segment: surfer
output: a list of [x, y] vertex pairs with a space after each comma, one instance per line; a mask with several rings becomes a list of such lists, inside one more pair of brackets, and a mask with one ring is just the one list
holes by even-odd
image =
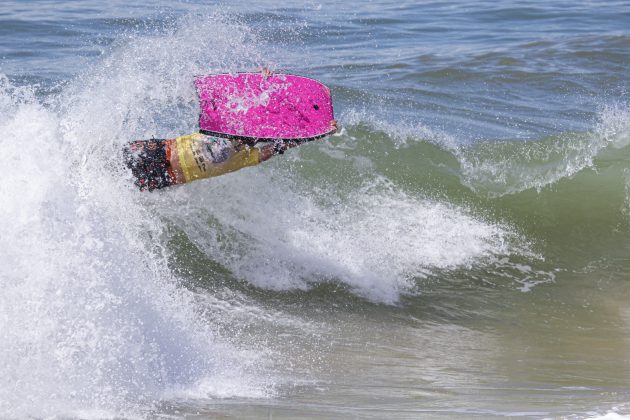
[[[136, 141], [129, 144], [124, 150], [125, 159], [135, 178], [135, 184], [142, 190], [152, 190], [205, 178], [221, 175], [263, 162], [274, 156], [322, 135], [288, 140], [279, 138], [286, 130], [287, 121], [291, 121], [290, 116], [281, 121], [283, 128], [275, 131], [273, 121], [259, 118], [258, 126], [267, 130], [271, 128], [274, 135], [262, 139], [258, 136], [244, 137], [217, 134], [206, 131], [200, 120], [200, 132], [171, 139], [156, 139]], [[284, 108], [273, 108], [268, 115], [281, 115], [285, 110], [287, 114], [299, 114], [300, 118], [306, 121], [310, 121], [304, 109], [297, 106], [302, 98], [298, 97], [292, 102], [286, 99], [283, 103]], [[337, 122], [331, 118], [329, 126], [324, 125], [324, 136], [334, 133], [337, 129]], [[270, 78], [274, 73], [264, 66], [258, 70], [264, 80]], [[320, 110], [318, 102], [312, 103], [306, 107], [312, 107], [316, 113]], [[215, 95], [209, 101], [213, 111], [216, 111]], [[296, 90], [295, 95], [304, 94], [304, 86], [295, 86], [302, 90]], [[254, 145], [260, 140], [271, 142], [259, 147]], [[327, 91], [329, 100], [329, 89], [312, 80], [307, 83], [315, 83]], [[202, 107], [202, 116], [208, 111], [203, 108], [208, 106], [207, 102]], [[296, 82], [303, 85], [304, 81]], [[329, 114], [332, 117], [332, 107]]]

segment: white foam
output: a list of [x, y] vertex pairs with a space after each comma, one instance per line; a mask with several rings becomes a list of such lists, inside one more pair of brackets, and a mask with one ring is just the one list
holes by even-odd
[[[242, 396], [265, 396], [274, 385], [273, 378], [256, 373], [266, 365], [261, 353], [238, 347], [216, 333], [214, 326], [204, 318], [193, 293], [177, 285], [178, 281], [167, 268], [167, 252], [160, 243], [163, 225], [144, 205], [144, 196], [132, 188], [127, 172], [120, 168], [120, 144], [135, 138], [194, 126], [196, 107], [191, 80], [196, 72], [251, 62], [244, 28], [213, 15], [204, 20], [186, 19], [172, 33], [122, 41], [101, 63], [86, 71], [45, 106], [38, 102], [30, 88], [14, 88], [3, 75], [0, 79], [0, 143], [3, 153], [2, 205], [0, 209], [0, 287], [0, 418], [44, 417], [74, 413], [111, 413], [116, 416], [141, 415], [172, 391], [202, 393], [207, 397]], [[207, 56], [217, 61], [207, 63]]]
[[258, 174], [253, 176], [246, 170], [178, 191], [173, 196], [177, 208], [187, 202], [190, 210], [184, 215], [169, 214], [196, 244], [213, 259], [222, 263], [238, 276], [260, 287], [280, 290], [307, 289], [310, 284], [326, 281], [344, 282], [353, 292], [378, 302], [395, 303], [402, 293], [412, 292], [418, 277], [424, 277], [433, 270], [471, 266], [493, 256], [509, 253], [508, 238], [512, 235], [508, 229], [479, 219], [459, 208], [430, 199], [414, 198], [398, 190], [383, 178], [368, 179], [364, 188], [349, 192], [347, 198], [338, 197], [335, 191], [318, 188], [300, 191], [298, 187], [274, 177], [274, 167], [257, 167]]

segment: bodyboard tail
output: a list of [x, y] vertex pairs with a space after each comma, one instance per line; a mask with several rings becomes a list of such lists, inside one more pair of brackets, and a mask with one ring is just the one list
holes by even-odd
[[334, 133], [332, 100], [330, 91], [326, 86], [315, 80], [301, 76], [278, 74], [267, 76], [257, 73], [239, 73], [235, 74], [217, 74], [198, 77], [195, 81], [201, 107], [199, 126], [201, 132], [213, 135], [249, 139], [257, 141], [292, 140], [308, 140], [322, 137]]

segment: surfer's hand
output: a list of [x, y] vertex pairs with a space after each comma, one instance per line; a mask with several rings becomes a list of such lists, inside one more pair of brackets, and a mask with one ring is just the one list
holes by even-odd
[[266, 145], [260, 148], [260, 162], [266, 161], [273, 156], [277, 154], [283, 154], [287, 150], [291, 148], [299, 146], [301, 143], [294, 141], [278, 141]]
[[268, 68], [269, 67], [262, 67], [257, 70], [264, 76], [262, 77], [271, 77], [269, 76], [273, 75], [273, 71]]
[[246, 144], [241, 140], [237, 139], [233, 139], [231, 140], [230, 140], [234, 148], [237, 152], [244, 149], [246, 146]]
[[260, 148], [259, 155], [260, 162], [263, 162], [269, 159], [274, 155], [276, 154], [275, 148], [275, 144], [267, 144]]
[[334, 119], [333, 119], [330, 124], [331, 130], [332, 131], [336, 132], [338, 129], [337, 121]]

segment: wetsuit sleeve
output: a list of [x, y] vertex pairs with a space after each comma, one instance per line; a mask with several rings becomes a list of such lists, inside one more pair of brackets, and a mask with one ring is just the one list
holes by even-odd
[[254, 147], [247, 147], [237, 151], [232, 142], [226, 139], [211, 137], [199, 133], [178, 137], [173, 146], [177, 148], [177, 153], [181, 170], [185, 178], [184, 183], [199, 179], [217, 176], [249, 166], [257, 165], [260, 161], [259, 150]]

